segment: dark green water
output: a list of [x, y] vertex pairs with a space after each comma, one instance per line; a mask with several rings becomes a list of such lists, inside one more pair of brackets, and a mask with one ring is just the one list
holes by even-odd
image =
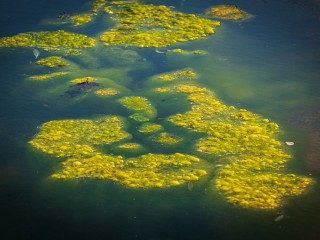
[[[59, 166], [59, 159], [45, 155], [31, 148], [28, 142], [38, 131], [37, 126], [50, 120], [76, 118], [91, 118], [101, 114], [127, 114], [111, 99], [104, 99], [88, 94], [72, 97], [63, 94], [68, 87], [65, 80], [42, 82], [34, 82], [25, 79], [30, 75], [44, 73], [43, 68], [34, 65], [33, 49], [0, 49], [0, 97], [1, 111], [0, 122], [1, 144], [0, 173], [1, 239], [143, 239], [154, 240], [269, 239], [297, 239], [313, 240], [320, 239], [320, 193], [319, 189], [320, 167], [319, 141], [320, 81], [320, 4], [315, 1], [253, 1], [203, 1], [187, 0], [183, 1], [146, 1], [150, 3], [175, 6], [177, 11], [200, 14], [208, 7], [219, 4], [235, 4], [255, 16], [249, 21], [239, 23], [224, 21], [216, 34], [206, 39], [170, 47], [190, 50], [201, 49], [209, 52], [209, 56], [186, 56], [156, 53], [153, 49], [143, 49], [129, 48], [117, 53], [102, 47], [86, 50], [81, 57], [71, 57], [73, 73], [99, 76], [111, 80], [127, 94], [146, 94], [147, 78], [155, 74], [190, 67], [200, 74], [199, 82], [213, 90], [224, 103], [247, 109], [279, 123], [283, 132], [280, 138], [296, 142], [292, 151], [294, 157], [287, 167], [293, 172], [314, 177], [316, 184], [306, 194], [288, 200], [287, 205], [281, 210], [291, 217], [275, 223], [277, 213], [238, 208], [227, 203], [225, 197], [213, 190], [213, 179], [208, 178], [195, 184], [192, 192], [185, 185], [173, 188], [144, 190], [130, 189], [108, 181], [89, 180], [59, 181], [48, 178]], [[44, 19], [54, 18], [61, 12], [76, 13], [87, 9], [86, 1], [32, 1], [22, 0], [14, 1], [3, 0], [0, 4], [0, 21], [1, 37], [29, 31], [53, 30], [60, 27], [45, 26]], [[154, 97], [160, 119], [172, 115], [179, 102], [174, 99], [163, 101]], [[99, 26], [94, 25], [85, 33], [94, 36], [99, 33]], [[65, 30], [76, 31], [70, 27], [61, 26]], [[41, 51], [42, 56], [50, 54]], [[164, 152], [171, 150], [159, 149]]]

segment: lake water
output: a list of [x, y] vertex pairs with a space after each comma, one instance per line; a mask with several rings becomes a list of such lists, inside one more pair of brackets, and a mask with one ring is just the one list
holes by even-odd
[[[166, 240], [293, 239], [315, 240], [320, 238], [320, 94], [320, 1], [310, 1], [288, 0], [206, 1], [185, 0], [169, 1], [142, 1], [158, 5], [175, 6], [174, 10], [186, 13], [203, 14], [209, 7], [221, 4], [234, 4], [254, 16], [250, 20], [238, 22], [223, 20], [215, 34], [205, 39], [179, 44], [158, 51], [179, 48], [192, 51], [198, 49], [206, 51], [207, 55], [198, 55], [185, 56], [177, 54], [159, 53], [152, 48], [146, 49], [131, 47], [112, 50], [102, 46], [84, 51], [80, 57], [65, 57], [73, 63], [69, 70], [75, 75], [104, 77], [129, 95], [145, 95], [153, 99], [157, 107], [159, 121], [175, 113], [176, 108], [189, 109], [183, 100], [172, 97], [165, 98], [154, 96], [148, 90], [148, 80], [152, 75], [192, 67], [200, 76], [198, 82], [214, 91], [218, 98], [226, 104], [246, 109], [278, 123], [281, 129], [279, 140], [295, 142], [291, 153], [293, 157], [287, 165], [288, 171], [313, 178], [315, 183], [303, 195], [289, 198], [283, 208], [275, 211], [266, 211], [247, 209], [229, 204], [223, 194], [213, 190], [214, 175], [199, 182], [194, 182], [191, 191], [186, 184], [178, 187], [151, 189], [132, 189], [107, 180], [81, 179], [68, 181], [52, 180], [49, 176], [57, 169], [62, 160], [33, 149], [28, 142], [38, 133], [40, 125], [51, 120], [76, 119], [89, 119], [106, 114], [114, 114], [127, 117], [128, 113], [116, 103], [115, 98], [99, 98], [91, 92], [73, 95], [68, 93], [69, 88], [66, 79], [39, 82], [27, 80], [29, 76], [51, 72], [47, 68], [36, 66], [33, 48], [0, 48], [0, 97], [1, 111], [0, 122], [1, 144], [0, 173], [1, 239], [131, 239]], [[20, 0], [16, 1], [2, 0], [0, 4], [0, 37], [9, 36], [24, 32], [63, 29], [96, 37], [110, 26], [101, 26], [103, 19], [87, 28], [76, 28], [64, 25], [57, 26], [45, 24], [51, 19], [56, 19], [61, 12], [72, 14], [88, 10], [87, 0], [54, 1]], [[150, 144], [145, 152], [171, 153], [177, 151], [169, 148], [159, 148]], [[50, 56], [50, 53], [40, 50], [40, 57]], [[274, 219], [283, 213], [286, 217], [278, 222]], [[193, 152], [180, 145], [178, 151]], [[138, 142], [148, 144], [145, 140], [136, 136]], [[133, 131], [137, 127], [133, 124], [128, 129]]]

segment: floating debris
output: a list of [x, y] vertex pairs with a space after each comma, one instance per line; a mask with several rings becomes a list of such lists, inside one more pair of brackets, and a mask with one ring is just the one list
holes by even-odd
[[155, 52], [161, 54], [163, 54], [166, 53], [157, 49], [155, 49]]
[[188, 182], [188, 185], [187, 186], [189, 191], [193, 191], [194, 186], [192, 182]]
[[33, 53], [35, 57], [36, 60], [40, 54], [40, 51], [36, 49], [35, 50], [34, 48]]
[[276, 222], [278, 222], [284, 219], [285, 217], [285, 215], [283, 214], [278, 216], [273, 220]]
[[288, 146], [292, 146], [296, 143], [292, 142], [287, 142], [289, 141], [285, 142]]

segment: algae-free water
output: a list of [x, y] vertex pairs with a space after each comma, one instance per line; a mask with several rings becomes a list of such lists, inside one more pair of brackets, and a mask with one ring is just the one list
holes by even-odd
[[[127, 46], [107, 47], [100, 43], [94, 48], [81, 50], [81, 56], [65, 56], [69, 65], [60, 71], [69, 71], [70, 76], [44, 81], [32, 81], [29, 76], [53, 73], [55, 69], [38, 65], [34, 61], [55, 54], [40, 48], [0, 48], [1, 110], [0, 128], [1, 138], [0, 179], [1, 199], [1, 239], [110, 239], [183, 240], [276, 239], [299, 239], [309, 240], [320, 239], [320, 194], [319, 190], [320, 170], [320, 108], [319, 103], [320, 1], [276, 1], [270, 0], [230, 1], [142, 1], [142, 3], [168, 6], [175, 11], [203, 16], [208, 8], [222, 4], [236, 5], [253, 16], [244, 21], [221, 20], [221, 25], [213, 36], [158, 49]], [[255, 113], [280, 125], [280, 132], [277, 137], [292, 157], [285, 166], [285, 172], [312, 178], [314, 183], [302, 194], [285, 199], [283, 206], [275, 210], [266, 210], [246, 208], [228, 203], [226, 195], [215, 188], [215, 182], [220, 170], [226, 163], [216, 156], [206, 157], [195, 150], [194, 144], [203, 134], [176, 128], [165, 120], [171, 115], [190, 110], [190, 104], [180, 95], [157, 95], [152, 90], [152, 77], [181, 69], [191, 69], [199, 74], [196, 83], [211, 90], [220, 101], [227, 105]], [[50, 176], [61, 170], [61, 164], [67, 159], [40, 152], [28, 143], [36, 137], [42, 124], [55, 120], [78, 119], [99, 119], [106, 115], [122, 116], [126, 122], [126, 129], [132, 136], [132, 141], [144, 145], [140, 150], [125, 151], [112, 146], [101, 147], [101, 151], [129, 158], [152, 152], [158, 154], [172, 154], [179, 152], [206, 158], [208, 175], [199, 181], [166, 188], [131, 188], [118, 182], [91, 178], [77, 178], [68, 180], [54, 179]], [[100, 34], [113, 26], [109, 16], [98, 14], [94, 21], [85, 27], [75, 27], [65, 22], [73, 15], [87, 12], [91, 4], [87, 1], [14, 1], [3, 0], [0, 4], [0, 38], [28, 32], [64, 30], [98, 38]], [[175, 146], [160, 145], [138, 132], [140, 124], [130, 118], [131, 112], [117, 100], [123, 96], [141, 96], [151, 98], [156, 112], [153, 122], [164, 126], [167, 131], [183, 138], [182, 143]], [[93, 76], [98, 78], [97, 85], [85, 85], [71, 86], [69, 80], [82, 76]], [[93, 93], [101, 86], [118, 89], [122, 95], [108, 97], [98, 96]], [[201, 49], [205, 54], [180, 54], [167, 51], [177, 48], [190, 52]], [[169, 168], [161, 168], [162, 173], [171, 172]], [[38, 59], [33, 55], [35, 49], [39, 52]], [[290, 147], [284, 142], [294, 142]]]

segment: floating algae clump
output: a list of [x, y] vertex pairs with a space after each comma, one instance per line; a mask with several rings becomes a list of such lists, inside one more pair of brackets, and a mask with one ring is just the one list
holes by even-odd
[[99, 11], [101, 11], [104, 7], [106, 3], [106, 1], [104, 0], [96, 0], [92, 2], [92, 9], [90, 13], [85, 13], [71, 16], [70, 18], [74, 26], [81, 26], [88, 23], [93, 21], [95, 16], [97, 15]]
[[80, 26], [90, 22], [94, 19], [93, 18], [91, 14], [78, 14], [80, 15], [75, 15], [71, 16], [71, 21], [73, 22], [74, 26]]
[[93, 77], [89, 76], [85, 77], [83, 77], [74, 79], [70, 81], [70, 82], [78, 85], [91, 83], [95, 81], [95, 79]]
[[248, 18], [249, 16], [246, 12], [240, 9], [239, 7], [231, 5], [218, 5], [220, 6], [213, 7], [209, 9], [207, 13], [211, 16], [216, 17], [227, 20], [235, 20], [233, 21], [242, 20]]
[[124, 162], [123, 156], [117, 156], [105, 155], [98, 153], [94, 155], [87, 158], [71, 158], [66, 161], [62, 163], [63, 167], [63, 170], [59, 172], [52, 175], [53, 178], [62, 179], [87, 178], [109, 179], [114, 181], [118, 180], [114, 177], [119, 173], [119, 169], [123, 168]]
[[178, 48], [179, 49], [173, 49], [166, 51], [169, 53], [180, 53], [186, 55], [201, 55], [208, 54], [208, 53], [202, 50], [199, 50], [189, 51]]
[[125, 144], [118, 145], [119, 150], [120, 149], [124, 149], [127, 150], [134, 149], [134, 150], [142, 148], [142, 146], [140, 144], [136, 143], [123, 143]]
[[95, 46], [95, 40], [85, 35], [81, 34], [70, 33], [63, 30], [57, 30], [59, 31], [47, 32], [35, 32], [23, 33], [10, 37], [6, 37], [0, 38], [0, 47], [28, 47], [49, 48], [47, 49], [54, 48], [89, 48]]
[[196, 79], [198, 77], [196, 72], [192, 71], [194, 70], [186, 69], [188, 70], [179, 70], [171, 73], [165, 74], [161, 74], [163, 75], [158, 76], [158, 80], [159, 79], [163, 81], [171, 81], [183, 79]]
[[35, 75], [30, 77], [30, 79], [35, 80], [47, 80], [52, 78], [61, 77], [68, 74], [70, 72], [55, 72], [55, 73], [40, 75]]
[[[272, 209], [279, 208], [282, 204], [282, 199], [286, 197], [298, 195], [303, 193], [306, 187], [310, 185], [312, 181], [310, 178], [298, 176], [291, 174], [287, 174], [264, 172], [269, 169], [262, 163], [266, 162], [262, 159], [246, 159], [244, 160], [236, 160], [233, 164], [227, 165], [221, 170], [219, 178], [216, 181], [216, 187], [228, 195], [227, 199], [231, 203], [239, 205], [243, 207], [266, 209]], [[259, 171], [252, 169], [252, 165], [257, 165], [260, 163], [261, 167], [261, 171]], [[273, 164], [271, 159], [268, 159], [270, 165]]]
[[94, 14], [98, 13], [99, 11], [103, 9], [107, 2], [106, 0], [94, 0], [92, 4], [93, 7], [92, 12]]
[[122, 105], [128, 109], [137, 112], [130, 116], [130, 117], [139, 122], [141, 122], [148, 121], [156, 116], [156, 111], [149, 100], [146, 98], [139, 96], [129, 96], [131, 97], [126, 97], [122, 98], [119, 100]]
[[97, 153], [96, 145], [102, 145], [111, 144], [131, 137], [129, 134], [123, 130], [125, 124], [117, 117], [109, 116], [96, 121], [90, 120], [58, 120], [47, 122], [40, 127], [40, 132], [30, 143], [32, 146], [46, 153], [60, 157], [85, 157], [92, 156]]
[[153, 138], [153, 141], [161, 144], [171, 145], [179, 143], [182, 139], [166, 132], [162, 132], [164, 133], [160, 133], [158, 137]]
[[206, 171], [202, 169], [195, 169], [193, 165], [200, 162], [199, 158], [189, 155], [177, 153], [171, 155], [159, 154], [150, 154], [143, 155], [137, 158], [131, 158], [126, 161], [125, 170], [121, 180], [121, 183], [130, 187], [136, 188], [147, 187], [159, 187], [157, 188], [176, 186], [192, 181], [196, 181], [200, 179], [200, 177], [207, 175]]
[[69, 65], [67, 64], [68, 63], [61, 58], [63, 57], [56, 56], [52, 56], [50, 57], [44, 58], [39, 60], [36, 62], [37, 64], [49, 67], [61, 67]]
[[51, 177], [64, 179], [81, 178], [88, 178], [109, 179], [115, 181], [132, 188], [142, 188], [155, 187], [160, 188], [176, 186], [189, 182], [198, 180], [208, 173], [202, 169], [195, 169], [193, 165], [199, 163], [200, 159], [194, 156], [177, 153], [171, 155], [157, 154], [152, 154], [151, 153], [135, 158], [125, 159], [121, 156], [114, 156], [98, 154], [83, 159], [75, 158], [71, 158], [67, 161], [63, 163], [63, 170], [53, 175]]
[[169, 7], [163, 6], [147, 5], [136, 3], [126, 3], [114, 4], [105, 9], [108, 13], [112, 12], [115, 13], [114, 19], [118, 22], [116, 27], [107, 32], [103, 33], [100, 37], [100, 40], [106, 44], [104, 45], [132, 45], [140, 47], [156, 47], [156, 48], [169, 46], [178, 42], [184, 42], [206, 37], [206, 36], [214, 34], [215, 27], [220, 26], [219, 22], [197, 17], [195, 14], [187, 14], [172, 11]]
[[216, 180], [216, 187], [221, 191], [225, 193], [229, 202], [245, 207], [249, 207], [263, 209], [272, 209], [280, 207], [284, 197], [301, 194], [312, 181], [310, 178], [298, 176], [293, 174], [285, 174], [280, 172], [289, 156], [284, 150], [282, 144], [274, 137], [279, 130], [279, 126], [267, 119], [263, 119], [259, 116], [243, 109], [237, 109], [232, 106], [228, 107], [215, 98], [213, 94], [209, 89], [205, 91], [202, 87], [180, 85], [173, 88], [176, 92], [183, 92], [187, 94], [187, 98], [192, 104], [191, 110], [183, 114], [177, 114], [169, 117], [168, 120], [179, 127], [184, 127], [197, 132], [207, 133], [207, 137], [200, 139], [196, 145], [196, 149], [200, 152], [218, 156], [227, 162], [233, 161], [223, 168]]
[[152, 133], [157, 132], [163, 130], [163, 127], [161, 125], [153, 123], [146, 123], [142, 124], [139, 128], [138, 131], [142, 133]]
[[177, 92], [189, 94], [194, 93], [199, 93], [206, 94], [210, 93], [210, 90], [206, 89], [208, 88], [201, 87], [194, 85], [179, 84], [174, 86], [174, 90]]
[[95, 91], [96, 96], [97, 95], [104, 96], [113, 96], [119, 94], [119, 91], [115, 89], [111, 88], [106, 88], [104, 89], [99, 89]]

